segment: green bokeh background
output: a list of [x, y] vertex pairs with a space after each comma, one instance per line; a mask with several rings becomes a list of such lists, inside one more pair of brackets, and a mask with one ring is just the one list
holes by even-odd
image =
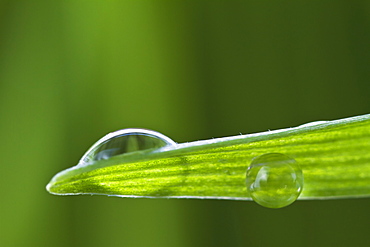
[[1, 144], [0, 155], [1, 193], [0, 246], [161, 246], [370, 246], [370, 199], [361, 199], [322, 201], [299, 201], [286, 208], [275, 210], [263, 208], [252, 202], [207, 200], [125, 199], [100, 196], [81, 196], [59, 197], [48, 194], [45, 189], [46, 184], [56, 172], [75, 165], [84, 152], [98, 139], [109, 132], [128, 127], [140, 127], [160, 131], [178, 142], [184, 142], [294, 126], [311, 121], [342, 118], [370, 112], [370, 1], [311, 1], [94, 1], [0, 0], [0, 130]]

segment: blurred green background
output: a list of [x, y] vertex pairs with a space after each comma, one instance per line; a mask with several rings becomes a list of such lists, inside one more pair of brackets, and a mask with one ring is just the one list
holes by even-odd
[[85, 151], [96, 141], [108, 132], [129, 127], [147, 128], [162, 132], [178, 142], [184, 142], [294, 126], [316, 120], [328, 120], [370, 113], [370, 1], [274, 1], [94, 1], [0, 0], [0, 77], [1, 195], [0, 246], [181, 246], [370, 246], [370, 199], [335, 200], [331, 201], [299, 201], [286, 208], [275, 210], [263, 208], [252, 202], [207, 200], [125, 199], [100, 196], [81, 196], [59, 197], [48, 194], [44, 188], [54, 174], [76, 164]]

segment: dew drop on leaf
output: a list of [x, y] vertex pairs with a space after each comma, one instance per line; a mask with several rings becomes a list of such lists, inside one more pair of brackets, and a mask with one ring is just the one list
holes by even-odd
[[255, 202], [265, 207], [272, 208], [279, 208], [287, 206], [294, 202], [299, 196], [303, 188], [303, 175], [298, 163], [294, 159], [279, 153], [267, 153], [269, 154], [264, 154], [253, 159], [247, 171], [246, 180], [247, 189], [250, 195]]
[[108, 159], [113, 156], [139, 151], [151, 149], [155, 149], [177, 144], [173, 140], [162, 134], [151, 130], [141, 129], [123, 129], [108, 134], [95, 143], [84, 155], [80, 160], [79, 165], [82, 165], [94, 162], [100, 160]]

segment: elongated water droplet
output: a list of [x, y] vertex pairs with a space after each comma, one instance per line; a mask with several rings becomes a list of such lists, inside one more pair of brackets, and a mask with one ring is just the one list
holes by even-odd
[[303, 187], [303, 174], [297, 162], [293, 159], [285, 155], [277, 153], [270, 153], [255, 157], [247, 171], [246, 179], [247, 189], [250, 195], [255, 202], [263, 206], [270, 208], [279, 208], [287, 206], [294, 202], [299, 196]]
[[79, 165], [90, 163], [100, 160], [107, 159], [114, 156], [126, 153], [150, 149], [159, 148], [171, 145], [177, 145], [174, 141], [164, 135], [154, 131], [142, 129], [123, 129], [108, 134], [95, 143], [84, 155], [80, 160]]

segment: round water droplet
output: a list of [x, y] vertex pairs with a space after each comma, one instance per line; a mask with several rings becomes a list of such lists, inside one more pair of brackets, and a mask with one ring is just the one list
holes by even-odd
[[95, 161], [107, 159], [114, 156], [126, 153], [150, 149], [159, 148], [171, 145], [177, 145], [174, 141], [160, 133], [154, 131], [142, 129], [123, 129], [108, 134], [95, 143], [84, 155], [80, 160], [79, 165], [81, 165], [94, 162]]
[[297, 199], [301, 192], [303, 187], [303, 174], [297, 162], [293, 159], [285, 155], [277, 153], [270, 153], [255, 157], [247, 171], [246, 179], [247, 189], [250, 195], [255, 202], [263, 206], [270, 208], [279, 208], [287, 206], [294, 202]]

